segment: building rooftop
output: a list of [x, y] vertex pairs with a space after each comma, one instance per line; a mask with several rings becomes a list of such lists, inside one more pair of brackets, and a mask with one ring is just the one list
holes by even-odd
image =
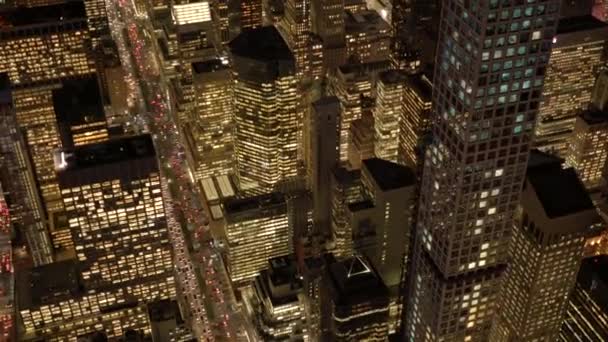
[[416, 176], [413, 170], [408, 167], [382, 159], [376, 158], [371, 158], [363, 161], [364, 168], [366, 169], [381, 189], [383, 191], [387, 191], [413, 185], [416, 183]]
[[608, 111], [605, 111], [594, 108], [590, 108], [580, 113], [580, 118], [586, 122], [589, 125], [605, 124], [608, 123]]
[[230, 221], [233, 220], [238, 220], [244, 217], [251, 218], [266, 214], [268, 210], [279, 207], [286, 209], [286, 200], [284, 194], [277, 192], [260, 195], [251, 197], [241, 198], [234, 198], [226, 200], [223, 204], [226, 219]]
[[36, 307], [45, 304], [77, 297], [82, 294], [84, 289], [80, 281], [78, 266], [78, 262], [75, 259], [58, 262], [32, 268], [28, 271], [20, 272], [17, 275], [18, 308], [22, 309]]
[[339, 262], [338, 261], [328, 266], [329, 279], [335, 291], [332, 301], [338, 305], [354, 305], [379, 298], [388, 297], [388, 289], [372, 267], [363, 257], [356, 256]]
[[608, 28], [608, 24], [601, 21], [590, 14], [581, 16], [569, 17], [560, 19], [558, 24], [557, 31], [557, 35], [599, 29], [604, 28]]
[[229, 65], [225, 64], [219, 59], [211, 59], [213, 60], [201, 61], [192, 63], [193, 71], [197, 74], [207, 73], [221, 70], [230, 69]]
[[358, 34], [362, 33], [371, 34], [379, 34], [377, 33], [388, 34], [390, 31], [390, 26], [375, 10], [367, 10], [354, 13], [347, 10], [345, 17], [345, 30], [347, 34]]
[[564, 216], [587, 210], [593, 210], [594, 206], [584, 186], [573, 168], [563, 169], [557, 158], [552, 158], [545, 154], [536, 155], [534, 153], [530, 158], [532, 162], [528, 166], [527, 173], [527, 177], [544, 209], [546, 214], [550, 218], [555, 218]]
[[244, 31], [231, 41], [229, 45], [232, 54], [243, 57], [267, 61], [276, 60], [294, 60], [294, 56], [283, 38], [275, 27], [271, 25]]
[[370, 209], [374, 208], [374, 203], [370, 200], [365, 200], [358, 202], [352, 203], [348, 205], [349, 211], [354, 212]]
[[426, 74], [422, 73], [418, 73], [410, 76], [407, 79], [408, 84], [418, 95], [423, 101], [432, 102], [432, 81], [428, 78]]
[[79, 146], [70, 151], [65, 151], [65, 165], [62, 169], [67, 170], [89, 168], [122, 162], [128, 162], [139, 159], [155, 157], [155, 150], [150, 135], [140, 135], [115, 139], [93, 144]]
[[339, 168], [335, 168], [332, 172], [334, 177], [339, 183], [344, 184], [352, 184], [360, 180], [361, 178], [361, 171], [357, 169], [349, 170], [343, 167], [337, 167]]
[[81, 124], [87, 122], [105, 121], [105, 114], [101, 98], [101, 94], [96, 76], [90, 76], [82, 78], [66, 80], [62, 82], [63, 84], [61, 88], [52, 90], [53, 104], [58, 122], [65, 123], [70, 125]]
[[58, 24], [62, 22], [77, 19], [87, 19], [84, 3], [83, 1], [68, 1], [52, 5], [33, 7], [14, 7], [4, 11], [0, 10], [0, 28], [5, 29], [9, 29], [12, 27], [46, 24]]
[[387, 70], [382, 72], [379, 74], [379, 78], [383, 83], [388, 84], [397, 84], [406, 82], [407, 76], [403, 71], [391, 69], [392, 70]]

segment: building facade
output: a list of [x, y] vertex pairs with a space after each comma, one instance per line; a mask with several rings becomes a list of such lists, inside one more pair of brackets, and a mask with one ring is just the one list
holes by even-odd
[[572, 168], [562, 169], [561, 160], [533, 151], [520, 206], [517, 211], [510, 253], [511, 261], [506, 272], [500, 303], [501, 309], [491, 341], [554, 341], [558, 339], [568, 303], [568, 297], [574, 286], [582, 257], [586, 238], [593, 227], [601, 223], [601, 219], [583, 185]]
[[608, 25], [589, 15], [581, 17], [564, 18], [559, 21], [557, 33], [553, 42], [553, 48], [546, 74], [536, 130], [535, 145], [543, 151], [551, 151], [563, 158], [566, 157], [568, 139], [573, 132], [577, 114], [588, 105], [599, 68], [606, 63], [606, 43], [608, 39]]
[[269, 26], [243, 32], [230, 43], [234, 69], [234, 140], [236, 171], [241, 189], [257, 192], [269, 192], [279, 182], [296, 176], [298, 172], [297, 167], [298, 132], [301, 122], [298, 111], [297, 78], [295, 72], [295, 60], [284, 40], [273, 26]]
[[431, 101], [432, 91], [432, 85], [430, 80], [423, 74], [417, 74], [408, 77], [404, 91], [402, 116], [400, 122], [398, 163], [414, 167], [422, 166], [424, 156], [424, 152], [422, 148], [425, 137], [430, 133]]
[[195, 178], [200, 179], [233, 173], [233, 116], [232, 75], [230, 69], [219, 60], [193, 63], [193, 75], [195, 98], [195, 108], [193, 113], [194, 117], [190, 124], [190, 138], [193, 145], [193, 156], [195, 167]]
[[426, 149], [422, 180], [412, 269], [406, 307], [404, 328], [407, 338], [416, 341], [488, 341], [497, 308], [496, 302], [508, 256], [509, 237], [523, 181], [543, 84], [543, 77], [549, 58], [559, 12], [559, 1], [555, 0], [538, 3], [526, 3], [492, 0], [484, 3], [453, 1], [443, 2], [433, 90], [433, 143]]
[[376, 157], [394, 162], [397, 162], [398, 157], [400, 121], [403, 117], [404, 102], [405, 74], [399, 72], [394, 70], [384, 72], [380, 73], [378, 82], [376, 84], [376, 103], [373, 110], [375, 139], [374, 140], [374, 153]]
[[224, 203], [224, 212], [225, 230], [228, 244], [227, 263], [229, 273], [233, 283], [243, 285], [254, 279], [259, 272], [267, 267], [269, 259], [290, 254], [293, 250], [291, 239], [291, 233], [285, 197], [279, 193], [273, 193], [247, 198], [230, 200]]

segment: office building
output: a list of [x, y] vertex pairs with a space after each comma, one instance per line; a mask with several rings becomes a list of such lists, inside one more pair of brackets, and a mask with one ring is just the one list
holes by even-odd
[[[573, 131], [577, 114], [588, 105], [599, 69], [606, 61], [606, 43], [608, 39], [608, 24], [604, 23], [589, 15], [579, 17], [564, 18], [560, 20], [555, 38], [553, 42], [553, 48], [546, 73], [536, 132], [535, 145], [543, 151], [550, 151], [562, 157], [566, 157], [568, 139]], [[540, 73], [527, 67], [524, 73]]]
[[395, 333], [401, 324], [400, 313], [402, 309], [402, 304], [399, 297], [401, 279], [410, 262], [409, 258], [414, 216], [414, 208], [417, 200], [416, 191], [416, 176], [413, 169], [395, 163], [380, 159], [372, 158], [363, 161], [362, 176], [362, 182], [365, 194], [363, 201], [349, 204], [347, 214], [347, 221], [351, 231], [355, 253], [365, 255], [382, 280], [389, 290], [389, 333]]
[[424, 156], [423, 146], [425, 138], [429, 135], [430, 131], [431, 108], [432, 94], [432, 85], [430, 80], [424, 74], [420, 73], [408, 77], [404, 90], [402, 118], [400, 119], [398, 163], [416, 168], [421, 167]]
[[241, 189], [262, 192], [272, 191], [273, 186], [279, 182], [297, 176], [298, 129], [301, 121], [298, 110], [298, 99], [294, 57], [278, 31], [272, 25], [243, 32], [230, 43], [234, 74], [234, 140], [236, 172]]
[[310, 152], [309, 165], [310, 173], [309, 180], [311, 189], [313, 189], [314, 217], [315, 226], [324, 231], [328, 231], [330, 224], [330, 186], [332, 170], [338, 163], [338, 121], [340, 117], [340, 105], [339, 100], [335, 97], [324, 97], [312, 103], [312, 109], [310, 112], [310, 145], [304, 150]]
[[[118, 287], [127, 294], [144, 303], [156, 297], [169, 298], [175, 295], [172, 250], [169, 240], [164, 201], [161, 192], [160, 178], [156, 156], [150, 136], [145, 135], [112, 140], [105, 142], [80, 146], [59, 152], [57, 158], [57, 169], [60, 188], [82, 278], [81, 283], [88, 289], [100, 289]], [[147, 293], [136, 287], [149, 288]]]
[[606, 279], [605, 270], [608, 265], [608, 256], [604, 255], [583, 259], [579, 270], [575, 287], [570, 295], [566, 310], [566, 315], [561, 326], [560, 340], [568, 342], [597, 341], [603, 341], [608, 339], [608, 290], [608, 279]]
[[28, 253], [35, 265], [50, 263], [53, 259], [52, 245], [45, 221], [45, 211], [37, 189], [34, 168], [28, 154], [26, 142], [23, 135], [23, 131], [19, 129], [7, 74], [3, 72], [0, 76], [0, 180], [4, 185], [5, 197], [8, 201], [13, 226], [22, 233], [28, 247]]
[[345, 28], [346, 58], [349, 62], [360, 63], [371, 63], [389, 60], [390, 56], [390, 37], [391, 27], [376, 11], [370, 10], [354, 13], [346, 10], [345, 19]]
[[281, 32], [294, 56], [296, 67], [296, 72], [301, 76], [310, 74], [310, 61], [311, 56], [307, 54], [308, 50], [307, 45], [311, 43], [309, 39], [309, 33], [311, 29], [310, 20], [310, 14], [311, 0], [286, 0], [284, 6], [284, 15], [282, 19], [278, 24], [277, 27]]
[[243, 31], [247, 29], [252, 29], [257, 28], [262, 26], [263, 22], [263, 2], [260, 0], [239, 0], [240, 8], [240, 30]]
[[390, 161], [397, 162], [398, 156], [399, 141], [400, 121], [403, 117], [405, 78], [405, 74], [395, 70], [392, 70], [380, 73], [378, 82], [376, 84], [376, 103], [373, 110], [375, 139], [374, 140], [374, 151], [376, 157]]
[[324, 234], [325, 238], [331, 242], [330, 249], [337, 258], [347, 258], [353, 255], [353, 243], [352, 228], [349, 223], [347, 214], [349, 205], [363, 200], [364, 193], [361, 181], [361, 170], [348, 170], [341, 167], [333, 169], [330, 189], [331, 193], [331, 231]]
[[[109, 339], [119, 339], [129, 330], [141, 330], [146, 333], [150, 332], [145, 302], [138, 302], [138, 299], [161, 297], [159, 288], [138, 283], [123, 287], [105, 288], [89, 288], [85, 286], [79, 273], [78, 264], [76, 260], [68, 260], [36, 267], [17, 274], [16, 288], [18, 313], [22, 324], [19, 328], [19, 341], [60, 340], [75, 340], [79, 337], [91, 334], [103, 334]], [[136, 297], [133, 293], [140, 293]]]
[[366, 222], [370, 222], [374, 225], [373, 232], [376, 241], [373, 249], [366, 255], [387, 287], [397, 287], [401, 280], [401, 271], [407, 261], [414, 218], [414, 211], [416, 196], [416, 176], [413, 169], [383, 159], [373, 158], [363, 161], [362, 180], [365, 196], [372, 205], [374, 213], [371, 221], [365, 218]]
[[361, 118], [364, 106], [371, 106], [372, 101], [368, 100], [372, 95], [372, 80], [368, 71], [361, 67], [348, 65], [338, 68], [330, 80], [329, 93], [335, 96], [339, 99], [341, 108], [341, 114], [339, 124], [340, 129], [339, 144], [339, 156], [340, 162], [346, 162], [348, 158], [348, 152], [349, 132], [351, 123], [357, 119]]
[[607, 163], [608, 155], [608, 111], [603, 111], [593, 107], [580, 113], [576, 120], [573, 133], [568, 144], [568, 151], [566, 157], [566, 163], [576, 170], [581, 180], [588, 190], [597, 189], [604, 183], [603, 174], [604, 169]]
[[94, 75], [81, 78], [63, 81], [61, 88], [53, 90], [52, 94], [54, 110], [61, 138], [61, 143], [62, 147], [67, 148], [105, 141], [108, 137], [107, 124], [100, 91], [98, 81]]
[[372, 113], [366, 112], [362, 114], [361, 118], [353, 121], [350, 127], [348, 141], [348, 165], [354, 169], [361, 169], [363, 160], [375, 157], [374, 144], [375, 137], [374, 122], [374, 118]]
[[321, 290], [321, 299], [326, 311], [322, 313], [322, 326], [323, 340], [332, 341], [386, 341], [388, 337], [388, 315], [389, 307], [388, 291], [382, 280], [364, 258], [357, 256], [341, 261], [332, 263], [327, 266], [323, 279], [324, 285]]
[[345, 62], [346, 58], [344, 5], [344, 0], [333, 0], [327, 1], [311, 0], [311, 16], [310, 14], [312, 32], [316, 34], [322, 42], [323, 48], [323, 58], [326, 71], [339, 66]]
[[193, 157], [195, 166], [195, 178], [201, 179], [213, 176], [226, 175], [233, 172], [233, 145], [232, 132], [233, 128], [232, 77], [230, 69], [219, 60], [211, 60], [203, 62], [192, 63], [195, 100], [195, 109], [193, 113], [194, 117], [189, 124], [189, 132], [187, 141], [192, 144]]
[[[583, 185], [572, 168], [562, 169], [561, 159], [534, 151], [531, 155], [520, 206], [517, 208], [510, 251], [511, 260], [507, 269], [500, 301], [500, 310], [491, 341], [557, 341], [568, 302], [568, 296], [575, 285], [577, 273], [583, 256], [583, 250], [586, 238], [593, 227], [601, 223], [601, 219]], [[474, 300], [483, 297], [481, 290], [473, 287], [473, 292], [467, 294]], [[489, 249], [482, 245], [478, 253], [491, 256]], [[466, 323], [476, 322], [477, 318], [475, 313], [470, 313]]]
[[601, 110], [608, 110], [608, 68], [603, 68], [599, 73], [595, 83], [591, 97], [591, 104], [592, 106]]
[[[523, 183], [543, 82], [544, 70], [548, 61], [559, 14], [559, 0], [524, 4], [493, 0], [484, 3], [453, 1], [444, 1], [443, 5], [434, 81], [433, 102], [434, 119], [432, 127], [433, 141], [425, 152], [413, 261], [405, 312], [405, 327], [407, 338], [417, 341], [457, 340], [462, 341], [487, 341], [495, 317], [497, 296], [508, 259], [508, 247], [514, 215]], [[517, 61], [524, 61], [531, 72], [523, 73], [521, 69], [512, 70]], [[469, 293], [473, 291], [479, 291], [479, 298], [473, 298]], [[480, 41], [480, 46], [474, 50], [471, 44]], [[482, 248], [487, 249], [485, 257], [479, 256]], [[478, 29], [470, 29], [471, 25], [477, 25]]]
[[291, 239], [292, 234], [289, 224], [285, 197], [279, 193], [272, 193], [248, 198], [227, 200], [223, 205], [224, 213], [224, 227], [227, 240], [227, 266], [231, 279], [235, 284], [244, 285], [255, 278], [260, 271], [267, 268], [269, 259], [290, 254], [293, 250]]
[[80, 1], [71, 1], [62, 3], [32, 8], [15, 8], [10, 14], [3, 17], [8, 23], [4, 27], [0, 35], [0, 72], [7, 72], [13, 85], [20, 85], [36, 83], [88, 74], [95, 72], [95, 63], [90, 45], [90, 39], [84, 2]]
[[60, 212], [63, 208], [61, 197], [56, 178], [53, 159], [54, 151], [61, 148], [61, 139], [53, 102], [53, 91], [61, 88], [61, 83], [55, 82], [48, 85], [13, 89], [13, 95], [14, 107], [16, 112], [17, 124], [23, 132], [28, 151], [33, 165], [38, 189], [49, 217], [56, 212]]
[[289, 257], [285, 256], [268, 260], [268, 267], [255, 278], [253, 285], [253, 295], [249, 300], [256, 313], [255, 318], [259, 336], [265, 341], [297, 340], [308, 341], [309, 337], [308, 324], [306, 318], [303, 282], [297, 270], [295, 261]]

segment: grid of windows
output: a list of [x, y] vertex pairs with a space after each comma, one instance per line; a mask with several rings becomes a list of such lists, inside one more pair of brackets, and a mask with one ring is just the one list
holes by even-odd
[[192, 131], [196, 152], [195, 160], [197, 165], [195, 173], [197, 179], [202, 179], [232, 173], [233, 169], [233, 142], [232, 138], [233, 128], [232, 79], [230, 70], [222, 67], [218, 70], [196, 74], [194, 80], [194, 87], [196, 95], [196, 109], [192, 112], [195, 116], [192, 121]]
[[594, 83], [598, 70], [606, 61], [605, 56], [606, 36], [608, 30], [603, 30], [604, 34], [594, 35], [568, 39], [568, 43], [561, 44], [562, 38], [559, 34], [556, 38], [556, 45], [553, 49], [547, 70], [543, 92], [543, 98], [540, 108], [536, 130], [535, 144], [540, 149], [558, 154], [562, 158], [566, 157], [568, 149], [567, 143], [574, 129], [576, 118], [579, 112], [587, 106], [591, 98]]
[[[409, 317], [406, 327], [412, 339], [419, 341], [462, 339], [469, 341], [488, 340], [495, 312], [495, 297], [506, 262], [513, 214], [519, 199], [541, 95], [546, 65], [549, 57], [558, 16], [559, 0], [516, 0], [462, 1], [452, 0], [443, 3], [433, 95], [433, 142], [426, 151], [422, 182], [416, 253], [414, 257], [415, 269], [428, 270], [427, 276], [413, 275], [416, 281], [411, 299], [418, 302], [405, 314]], [[464, 307], [453, 306], [454, 296], [447, 292], [448, 288], [465, 288], [470, 285], [490, 286], [483, 298], [487, 298], [483, 311], [481, 299]]]
[[375, 136], [374, 147], [376, 157], [394, 162], [397, 162], [398, 155], [399, 137], [400, 121], [403, 116], [403, 104], [405, 76], [397, 71], [388, 71], [380, 75], [380, 79], [376, 85], [376, 105], [373, 111]]
[[265, 192], [272, 191], [272, 187], [280, 181], [297, 176], [297, 145], [299, 121], [297, 107], [298, 103], [297, 84], [297, 78], [293, 75], [283, 76], [269, 82], [254, 82], [235, 76], [234, 90], [235, 126], [234, 136], [237, 173], [241, 189], [256, 189], [255, 191]]
[[[583, 113], [583, 116], [578, 116], [571, 139], [571, 141], [568, 145], [568, 153], [566, 157], [567, 164], [575, 168], [581, 179], [588, 189], [596, 188], [601, 185], [603, 181], [602, 174], [607, 163], [608, 153], [608, 113], [604, 112], [598, 112], [596, 118], [590, 117], [594, 113]], [[589, 121], [585, 119], [584, 115], [588, 116]]]

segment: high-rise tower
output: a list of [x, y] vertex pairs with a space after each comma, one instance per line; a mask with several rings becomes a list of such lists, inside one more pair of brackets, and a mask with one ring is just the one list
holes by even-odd
[[272, 26], [243, 31], [230, 44], [234, 69], [234, 116], [235, 120], [234, 141], [237, 176], [242, 190], [254, 189], [258, 192], [270, 192], [276, 183], [297, 175], [296, 161], [297, 155], [298, 113], [297, 109], [298, 99], [294, 57], [278, 31]]
[[405, 314], [405, 329], [408, 338], [415, 341], [487, 341], [495, 316], [497, 295], [507, 261], [507, 249], [515, 211], [519, 200], [542, 89], [544, 71], [548, 61], [558, 18], [560, 1], [471, 1], [449, 0], [443, 3], [433, 93], [433, 141], [426, 151], [422, 182], [415, 250]]

